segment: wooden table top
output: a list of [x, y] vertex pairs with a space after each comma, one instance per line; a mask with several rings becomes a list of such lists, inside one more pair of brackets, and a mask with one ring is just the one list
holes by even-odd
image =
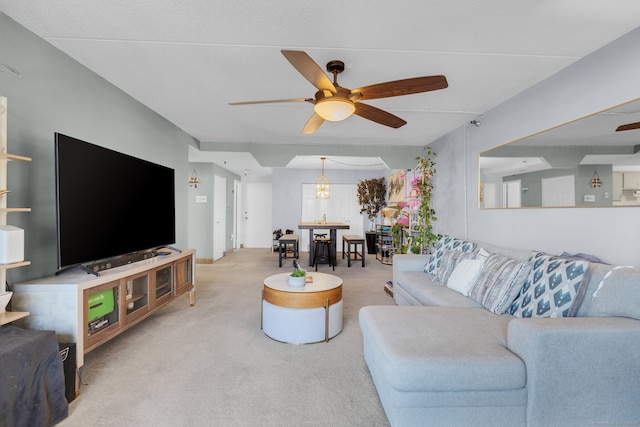
[[297, 225], [299, 229], [323, 229], [321, 228], [328, 229], [349, 229], [350, 227], [347, 223], [333, 222], [301, 222]]

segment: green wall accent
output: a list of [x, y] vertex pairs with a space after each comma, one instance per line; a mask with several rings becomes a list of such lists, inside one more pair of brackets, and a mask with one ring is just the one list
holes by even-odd
[[[8, 178], [11, 192], [8, 202], [9, 207], [32, 207], [32, 213], [8, 213], [8, 223], [25, 229], [25, 257], [32, 262], [28, 267], [8, 270], [8, 284], [53, 275], [57, 266], [54, 155], [54, 132], [60, 132], [99, 145], [173, 168], [176, 172], [176, 246], [188, 247], [187, 224], [187, 182], [191, 171], [188, 165], [188, 145], [197, 145], [197, 141], [171, 123], [5, 15], [0, 13], [0, 62], [11, 66], [21, 73], [20, 77], [8, 72], [0, 72], [0, 95], [8, 98], [8, 152], [33, 158], [33, 162], [10, 162]], [[86, 203], [97, 197], [101, 197], [100, 189], [95, 189], [95, 194], [86, 194]], [[152, 182], [130, 183], [144, 191]]]

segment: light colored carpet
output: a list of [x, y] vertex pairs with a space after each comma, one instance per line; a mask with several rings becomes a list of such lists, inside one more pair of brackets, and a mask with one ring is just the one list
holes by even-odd
[[[266, 249], [241, 249], [212, 264], [197, 264], [196, 269], [196, 305], [190, 308], [188, 295], [184, 295], [141, 323], [86, 355], [82, 376], [81, 394], [70, 406], [70, 416], [59, 426], [244, 426], [389, 426], [363, 358], [361, 333], [358, 323], [358, 310], [365, 305], [394, 305], [393, 299], [384, 292], [384, 284], [392, 277], [392, 266], [380, 264], [371, 254], [364, 269], [358, 262], [347, 268], [345, 259], [340, 261], [334, 273], [328, 265], [320, 265], [317, 271], [337, 275], [343, 278], [344, 330], [327, 343], [300, 345], [279, 343], [267, 337], [260, 328], [261, 293], [265, 277], [291, 269], [292, 260], [285, 260], [279, 269], [277, 255]], [[301, 253], [301, 265], [308, 270], [308, 253]]]

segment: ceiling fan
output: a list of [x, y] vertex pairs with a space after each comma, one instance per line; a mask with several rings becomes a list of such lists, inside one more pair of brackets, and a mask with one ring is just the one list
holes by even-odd
[[640, 122], [634, 122], [636, 123], [631, 123], [623, 125], [620, 126], [616, 128], [616, 132], [621, 131], [632, 130], [636, 129], [640, 129]]
[[398, 128], [406, 124], [405, 120], [381, 109], [361, 102], [363, 100], [392, 97], [419, 93], [447, 88], [448, 84], [445, 76], [441, 75], [412, 78], [370, 85], [354, 89], [342, 88], [337, 82], [337, 75], [343, 72], [345, 67], [342, 61], [334, 60], [327, 63], [327, 71], [333, 75], [333, 83], [305, 51], [281, 50], [282, 53], [295, 69], [317, 88], [314, 98], [301, 98], [240, 102], [233, 102], [228, 105], [241, 105], [292, 102], [307, 102], [314, 105], [314, 113], [304, 127], [302, 133], [307, 134], [313, 133], [326, 121], [341, 121], [354, 114], [377, 123], [394, 128]]

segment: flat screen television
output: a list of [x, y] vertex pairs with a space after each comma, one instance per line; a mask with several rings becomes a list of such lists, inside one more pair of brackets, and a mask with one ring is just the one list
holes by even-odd
[[96, 145], [59, 133], [55, 133], [55, 153], [58, 272], [77, 266], [81, 266], [110, 258], [122, 258], [128, 255], [157, 249], [175, 244], [175, 173], [173, 169]]

